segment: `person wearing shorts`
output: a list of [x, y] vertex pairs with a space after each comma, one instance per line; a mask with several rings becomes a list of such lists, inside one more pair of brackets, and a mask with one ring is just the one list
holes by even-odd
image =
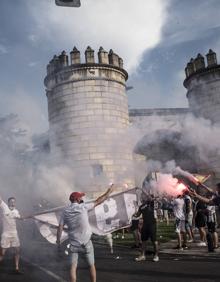
[[202, 240], [197, 244], [200, 246], [206, 246], [206, 229], [205, 231], [206, 223], [206, 208], [207, 208], [206, 204], [201, 201], [198, 201], [196, 204], [196, 209], [195, 224], [196, 228], [198, 228], [200, 236], [200, 240]]
[[189, 195], [189, 191], [187, 189], [184, 193], [185, 207], [185, 215], [186, 227], [186, 231], [189, 237], [188, 242], [190, 243], [194, 241], [193, 224], [193, 206], [192, 199]]
[[132, 247], [133, 248], [139, 248], [141, 245], [141, 237], [139, 225], [140, 221], [140, 217], [136, 217], [135, 214], [132, 216], [132, 220], [130, 230], [133, 234], [135, 243]]
[[183, 196], [184, 195], [180, 195], [175, 199], [173, 201], [173, 210], [175, 218], [175, 231], [177, 235], [178, 244], [176, 248], [176, 249], [181, 250], [185, 249], [187, 248], [186, 243], [186, 231], [185, 212], [185, 202]]
[[157, 216], [156, 218], [157, 213], [155, 209], [155, 201], [153, 195], [142, 195], [142, 200], [143, 204], [140, 206], [138, 211], [136, 214], [137, 218], [138, 217], [142, 214], [143, 221], [143, 225], [141, 231], [141, 235], [142, 247], [141, 254], [139, 257], [135, 258], [135, 261], [141, 261], [146, 260], [146, 256], [145, 256], [147, 241], [150, 239], [153, 245], [154, 249], [154, 255], [153, 259], [154, 263], [159, 261], [158, 251], [157, 230], [157, 220], [156, 222]]
[[[207, 204], [209, 206], [215, 206], [219, 208], [220, 210], [220, 183], [217, 183], [216, 186], [217, 193], [216, 194], [211, 191], [208, 191], [213, 195], [210, 197], [205, 197], [201, 195], [200, 195], [195, 191], [191, 191], [190, 194], [191, 196], [196, 198], [201, 202]], [[211, 226], [207, 227], [210, 228]], [[211, 224], [212, 225], [213, 228], [213, 224]], [[216, 229], [212, 230], [213, 231]], [[218, 242], [216, 242], [217, 243], [218, 245]], [[215, 246], [218, 247], [217, 245]]]
[[[207, 222], [207, 226], [208, 232], [209, 234], [210, 232], [213, 243], [213, 245], [214, 249], [218, 248], [218, 241], [217, 224], [216, 209], [215, 205], [208, 205], [207, 208], [206, 212]], [[210, 193], [206, 196], [210, 199], [212, 199], [213, 195]]]
[[90, 267], [94, 265], [95, 264], [94, 255], [94, 248], [91, 240], [89, 240], [88, 243], [84, 244], [83, 244], [79, 246], [70, 245], [70, 263], [76, 265], [78, 264], [78, 260], [79, 256], [83, 257], [87, 263], [88, 266]]
[[20, 241], [18, 235], [16, 224], [16, 219], [20, 219], [21, 218], [19, 213], [15, 206], [16, 201], [14, 197], [10, 197], [8, 200], [8, 206], [0, 197], [0, 208], [3, 226], [3, 231], [1, 235], [1, 245], [0, 258], [0, 262], [2, 261], [6, 252], [9, 248], [13, 248], [15, 253], [15, 273], [19, 274], [21, 273], [19, 269], [20, 249]]
[[169, 223], [169, 212], [168, 214], [169, 207], [169, 203], [167, 198], [165, 197], [162, 198], [162, 203], [163, 217], [163, 221], [164, 219], [168, 227]]
[[89, 222], [88, 214], [88, 210], [89, 210], [104, 202], [113, 190], [113, 183], [108, 190], [101, 196], [91, 203], [84, 203], [82, 199], [85, 194], [80, 192], [75, 192], [71, 193], [69, 199], [71, 203], [69, 206], [64, 209], [60, 219], [60, 221], [57, 233], [57, 244], [60, 245], [61, 241], [61, 237], [64, 226], [67, 226], [67, 230], [70, 243], [70, 265], [71, 263], [70, 272], [70, 282], [76, 282], [76, 273], [78, 262], [78, 258], [81, 257], [85, 260], [89, 268], [90, 272], [90, 278], [91, 282], [96, 282], [96, 272], [94, 254], [94, 250], [91, 238], [92, 233], [91, 228]]

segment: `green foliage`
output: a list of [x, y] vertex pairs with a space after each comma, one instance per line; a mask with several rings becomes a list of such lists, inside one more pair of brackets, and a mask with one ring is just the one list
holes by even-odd
[[[158, 222], [157, 234], [158, 240], [160, 243], [164, 243], [176, 238], [176, 236], [174, 227], [174, 223], [172, 220], [168, 226], [167, 226], [165, 222]], [[126, 246], [130, 246], [134, 244], [134, 238], [132, 233], [128, 230], [129, 231], [125, 231], [124, 238], [125, 239], [120, 238], [122, 237], [122, 231], [115, 232], [113, 233], [114, 243]], [[118, 239], [117, 237], [118, 234]]]

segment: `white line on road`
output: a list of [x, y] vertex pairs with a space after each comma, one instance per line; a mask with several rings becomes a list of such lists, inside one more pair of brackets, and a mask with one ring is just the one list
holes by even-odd
[[44, 272], [58, 281], [63, 282], [68, 282], [62, 278], [51, 271], [35, 263], [31, 262], [27, 259], [22, 256], [21, 259], [28, 263], [29, 264], [39, 269]]

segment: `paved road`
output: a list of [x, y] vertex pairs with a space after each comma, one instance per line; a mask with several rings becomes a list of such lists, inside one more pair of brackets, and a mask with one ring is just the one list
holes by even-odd
[[[98, 278], [98, 282], [118, 282], [122, 281], [131, 282], [203, 282], [220, 282], [220, 255], [209, 257], [190, 256], [169, 254], [170, 255], [162, 254], [159, 262], [154, 264], [151, 260], [151, 255], [147, 256], [147, 261], [138, 263], [133, 260], [137, 253], [128, 249], [124, 249], [120, 248], [116, 249], [114, 255], [109, 255], [107, 247], [100, 245], [96, 245], [96, 259]], [[11, 254], [8, 255], [5, 261], [0, 267], [0, 282], [26, 281], [31, 282], [44, 282], [68, 281], [68, 260], [66, 256], [57, 254], [56, 248], [44, 243], [38, 243], [25, 250], [23, 254], [23, 259], [21, 263], [24, 274], [19, 276], [12, 273], [12, 261]], [[80, 263], [78, 274], [78, 282], [85, 282], [89, 281], [88, 276], [88, 272], [84, 265]]]

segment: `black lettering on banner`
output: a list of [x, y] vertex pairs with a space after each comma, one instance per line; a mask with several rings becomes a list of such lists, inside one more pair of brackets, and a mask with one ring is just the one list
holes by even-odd
[[137, 200], [136, 189], [132, 189], [128, 191], [114, 195], [105, 201], [105, 202], [89, 212], [89, 218], [91, 226], [95, 233], [105, 234], [124, 227], [129, 226], [131, 218], [135, 211], [136, 205]]

